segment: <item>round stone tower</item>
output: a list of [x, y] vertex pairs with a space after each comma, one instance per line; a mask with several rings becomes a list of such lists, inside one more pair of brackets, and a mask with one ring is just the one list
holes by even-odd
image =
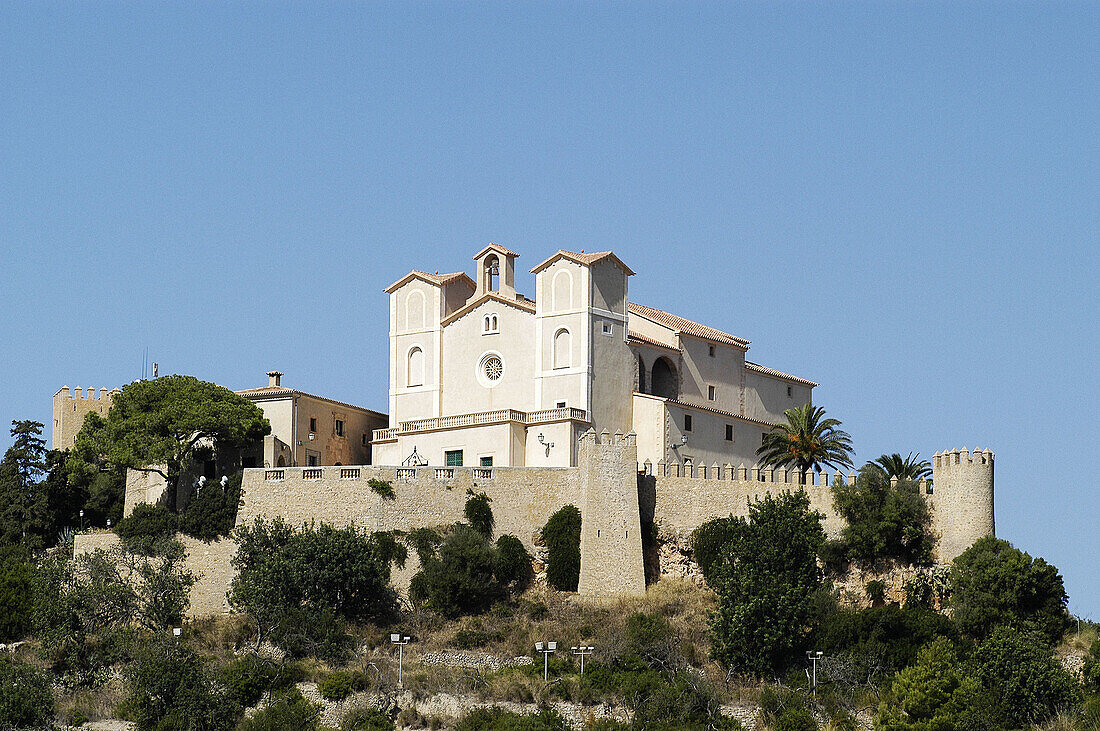
[[939, 563], [949, 563], [981, 537], [994, 534], [994, 453], [990, 450], [975, 449], [972, 454], [966, 447], [933, 454], [933, 483], [928, 497], [933, 513], [933, 525], [940, 537], [935, 558]]

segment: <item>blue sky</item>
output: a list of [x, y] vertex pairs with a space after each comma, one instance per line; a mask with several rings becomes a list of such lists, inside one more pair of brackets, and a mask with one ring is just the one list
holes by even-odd
[[[821, 382], [814, 400], [843, 421], [862, 461], [885, 453], [986, 446], [996, 451], [997, 533], [1061, 568], [1075, 613], [1100, 620], [1097, 524], [1100, 482], [1090, 446], [1100, 443], [1097, 322], [1100, 214], [1100, 6], [1093, 4], [714, 3], [345, 3], [7, 3], [0, 5], [0, 346], [0, 419], [51, 420], [50, 397], [60, 386], [116, 386], [139, 377], [145, 348], [164, 372], [190, 373], [235, 388], [262, 385], [273, 367], [294, 387], [386, 410], [387, 301], [382, 289], [411, 269], [472, 271], [471, 256], [491, 240], [520, 252], [523, 272], [559, 248], [614, 251], [633, 268], [631, 298], [752, 339], [751, 359]], [[531, 293], [533, 277], [523, 273], [518, 288]]]

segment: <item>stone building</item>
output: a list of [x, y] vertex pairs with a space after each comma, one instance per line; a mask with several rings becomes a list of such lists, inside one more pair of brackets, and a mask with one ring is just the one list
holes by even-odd
[[374, 461], [378, 464], [559, 467], [576, 465], [578, 436], [588, 430], [637, 433], [639, 459], [690, 466], [715, 463], [752, 464], [763, 433], [783, 418], [784, 410], [811, 402], [814, 382], [746, 361], [749, 340], [628, 300], [628, 278], [635, 273], [612, 252], [585, 253], [559, 251], [534, 267], [535, 298], [526, 297], [515, 289], [516, 253], [492, 243], [475, 256], [477, 281], [464, 273], [436, 274], [414, 271], [388, 287], [390, 327], [389, 425], [374, 432]]
[[88, 413], [94, 412], [105, 418], [110, 408], [114, 394], [118, 392], [117, 388], [110, 390], [101, 388], [97, 399], [95, 388], [88, 388], [86, 397], [80, 387], [76, 387], [75, 394], [71, 393], [67, 384], [53, 395], [53, 418], [51, 434], [51, 449], [62, 450], [71, 448], [75, 442], [75, 437], [81, 428]]

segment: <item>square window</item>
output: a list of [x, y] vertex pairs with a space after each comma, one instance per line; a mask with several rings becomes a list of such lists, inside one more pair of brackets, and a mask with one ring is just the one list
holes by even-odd
[[726, 424], [725, 427], [725, 440], [732, 442], [734, 439], [734, 429], [732, 424]]
[[317, 420], [314, 416], [309, 419], [309, 431], [315, 433], [317, 430]]
[[684, 414], [684, 431], [688, 432], [692, 431], [692, 415], [688, 414]]
[[493, 467], [493, 456], [481, 456], [480, 459], [480, 467]]
[[445, 451], [445, 464], [449, 467], [459, 467], [463, 466], [463, 450], [451, 450], [449, 451]]
[[715, 357], [716, 353], [716, 349], [714, 345], [710, 345], [709, 348], [709, 356], [711, 357]]
[[340, 437], [343, 437], [345, 434], [345, 424], [343, 420], [336, 419], [335, 422], [335, 434]]
[[708, 385], [708, 399], [712, 401], [716, 400], [716, 387], [712, 385]]
[[602, 326], [602, 330], [603, 334], [609, 336], [613, 334], [613, 324], [604, 322]]
[[556, 408], [566, 408], [567, 402], [565, 401], [560, 401], [556, 402]]

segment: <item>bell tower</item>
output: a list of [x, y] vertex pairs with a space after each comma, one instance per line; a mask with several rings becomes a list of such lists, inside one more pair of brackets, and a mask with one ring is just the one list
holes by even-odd
[[504, 247], [491, 243], [474, 257], [477, 264], [477, 288], [473, 298], [478, 298], [489, 292], [495, 292], [504, 297], [511, 300], [516, 298], [515, 281], [515, 260], [519, 255]]

